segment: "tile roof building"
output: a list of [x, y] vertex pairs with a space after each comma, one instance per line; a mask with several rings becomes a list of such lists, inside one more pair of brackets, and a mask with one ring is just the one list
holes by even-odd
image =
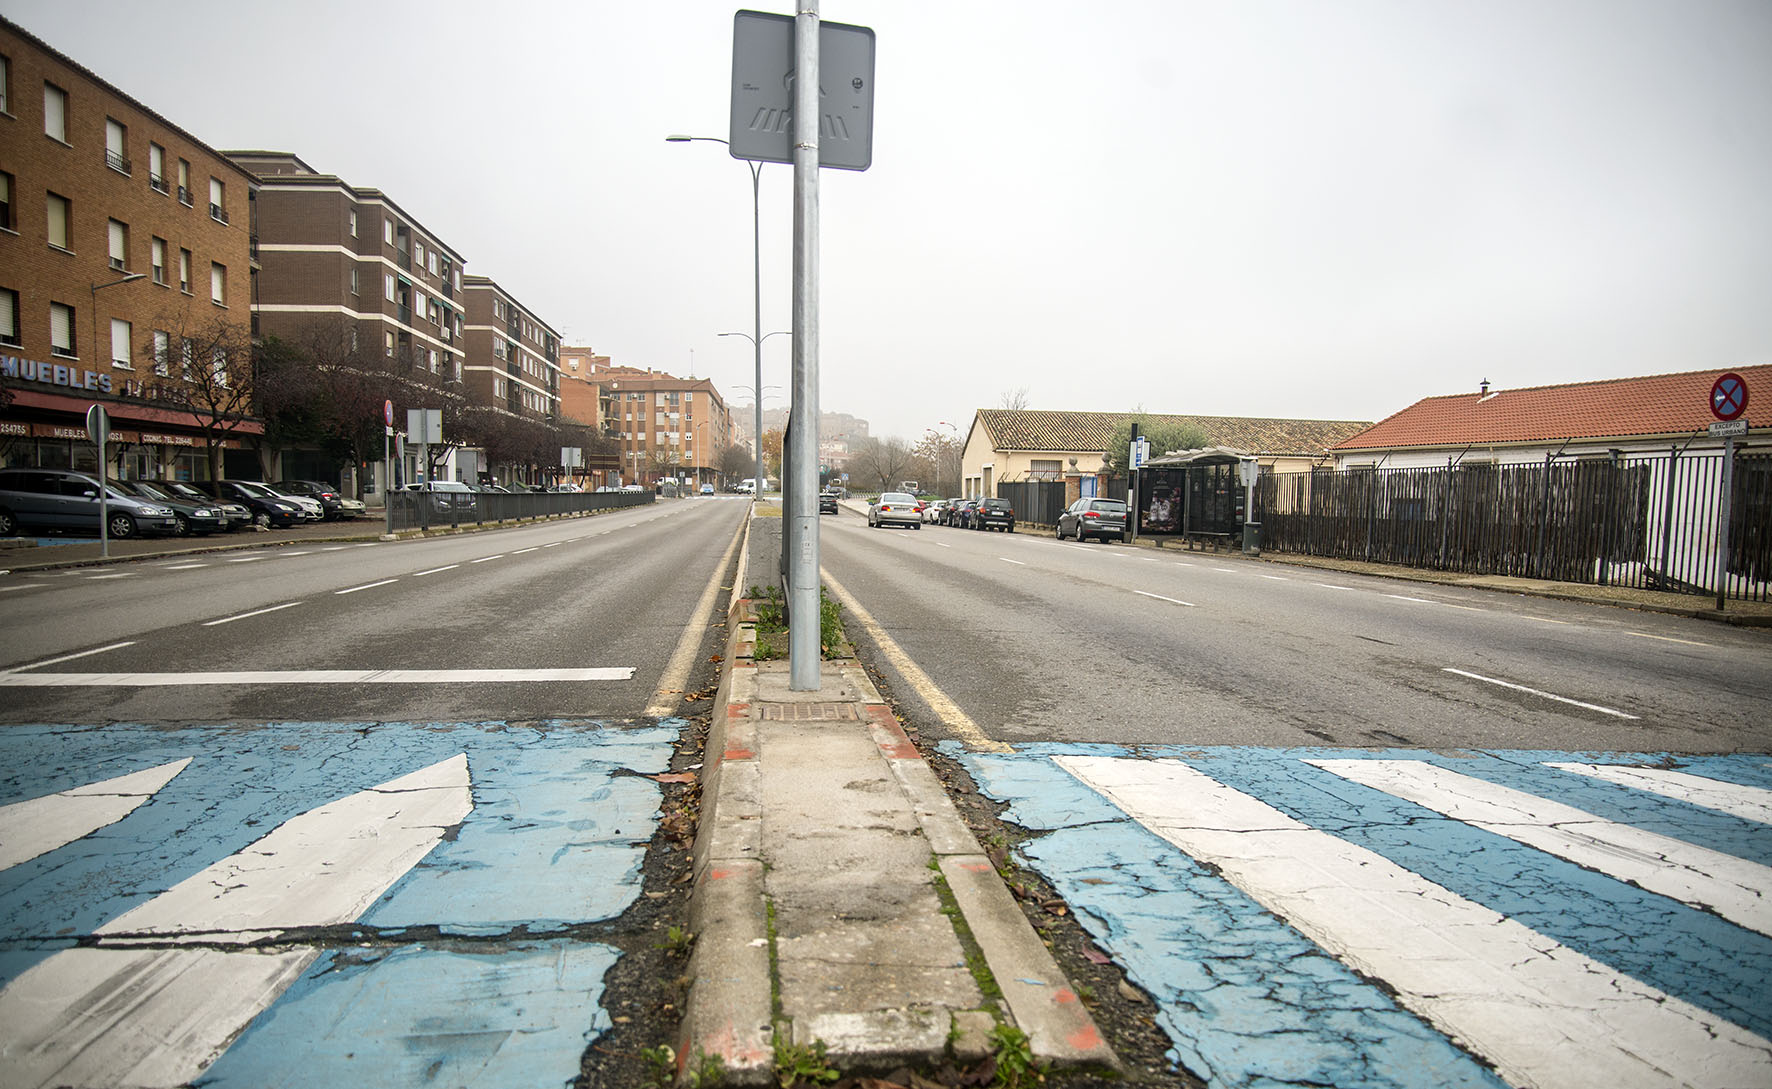
[[[1655, 449], [1692, 442], [1695, 449], [1714, 444], [1704, 435], [1714, 418], [1708, 401], [1717, 378], [1733, 369], [1765, 402], [1750, 403], [1746, 417], [1751, 419], [1757, 406], [1762, 417], [1772, 418], [1772, 364], [1503, 390], [1484, 387], [1477, 392], [1427, 397], [1335, 445], [1338, 467], [1363, 467], [1382, 462], [1386, 468], [1444, 464], [1449, 456], [1500, 463], [1541, 462], [1547, 454], [1563, 448], [1619, 448], [1627, 451]], [[1754, 428], [1750, 435], [1772, 434], [1772, 428]]]

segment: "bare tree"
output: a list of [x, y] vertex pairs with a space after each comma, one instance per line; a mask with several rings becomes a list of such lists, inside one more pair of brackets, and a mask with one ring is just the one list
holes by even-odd
[[894, 490], [915, 457], [911, 448], [902, 438], [890, 437], [883, 439], [871, 437], [863, 442], [858, 452], [852, 455], [849, 465], [852, 475], [867, 481], [878, 483], [878, 490]]
[[162, 316], [159, 331], [167, 335], [163, 346], [157, 343], [152, 350], [153, 374], [142, 390], [148, 398], [190, 413], [203, 437], [211, 480], [224, 477], [223, 450], [231, 437], [251, 433], [254, 416], [254, 348], [247, 328], [238, 321], [217, 316], [200, 317], [186, 310]]
[[1008, 388], [1001, 394], [999, 408], [1006, 410], [1019, 411], [1028, 409], [1029, 399], [1029, 388], [1025, 386]]

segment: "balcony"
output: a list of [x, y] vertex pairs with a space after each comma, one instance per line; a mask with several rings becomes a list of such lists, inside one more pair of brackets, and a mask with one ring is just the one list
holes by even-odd
[[397, 262], [402, 269], [409, 272], [412, 270], [412, 260], [410, 251], [400, 247], [397, 251]]
[[397, 310], [397, 316], [402, 324], [410, 325], [412, 318], [412, 311], [409, 305], [403, 303], [398, 305]]
[[165, 194], [169, 192], [169, 184], [165, 178], [159, 175], [151, 174], [149, 179], [151, 188], [156, 191]]
[[132, 172], [130, 160], [118, 152], [107, 150], [106, 155], [107, 166], [129, 176]]
[[183, 185], [177, 187], [177, 198], [180, 203], [188, 207], [193, 206], [193, 200], [189, 189]]
[[229, 220], [226, 210], [220, 205], [213, 202], [209, 204], [209, 213], [214, 220], [224, 225], [229, 224]]
[[454, 299], [454, 289], [447, 271], [440, 279], [440, 290], [444, 298], [450, 299]]

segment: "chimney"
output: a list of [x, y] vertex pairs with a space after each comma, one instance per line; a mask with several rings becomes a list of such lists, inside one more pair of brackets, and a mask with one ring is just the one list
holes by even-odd
[[1486, 397], [1489, 390], [1490, 382], [1486, 377], [1480, 381], [1480, 397]]

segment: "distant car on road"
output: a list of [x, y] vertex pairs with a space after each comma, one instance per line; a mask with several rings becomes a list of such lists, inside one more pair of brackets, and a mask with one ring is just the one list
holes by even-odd
[[699, 494], [705, 496], [711, 496], [715, 495], [715, 489], [712, 483], [705, 483], [700, 486]]
[[869, 506], [868, 525], [874, 528], [890, 524], [920, 529], [922, 522], [921, 505], [913, 495], [903, 492], [887, 492], [882, 494]]
[[822, 492], [819, 497], [818, 510], [820, 514], [830, 513], [836, 515], [839, 511], [837, 494], [830, 492]]
[[1058, 540], [1072, 535], [1080, 543], [1092, 537], [1104, 540], [1123, 539], [1126, 533], [1127, 521], [1127, 506], [1123, 501], [1098, 498], [1084, 498], [1076, 501], [1059, 516], [1055, 531]]

